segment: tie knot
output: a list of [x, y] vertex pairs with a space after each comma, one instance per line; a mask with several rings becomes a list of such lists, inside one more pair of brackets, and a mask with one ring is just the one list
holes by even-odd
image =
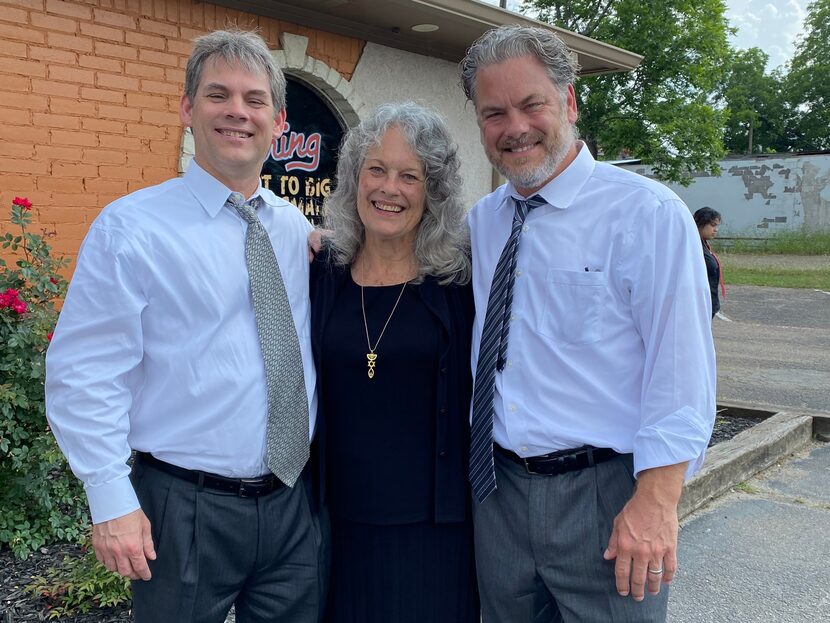
[[547, 204], [546, 200], [537, 194], [525, 200], [518, 199], [514, 199], [516, 206], [516, 216], [520, 222], [524, 221], [529, 211], [540, 206]]
[[246, 202], [244, 197], [241, 193], [233, 192], [229, 197], [227, 203], [234, 207], [237, 212], [247, 223], [252, 224], [258, 222], [258, 218], [255, 211], [260, 207], [261, 200], [259, 196], [254, 197], [250, 200]]

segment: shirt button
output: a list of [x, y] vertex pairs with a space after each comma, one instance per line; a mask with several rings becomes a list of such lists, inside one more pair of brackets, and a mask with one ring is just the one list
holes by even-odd
[[528, 225], [524, 225], [522, 229], [523, 232], [528, 232], [530, 228], [529, 227]]
[[507, 362], [507, 366], [508, 368], [512, 368], [513, 366], [513, 360], [508, 360]]
[[523, 272], [522, 270], [517, 270], [516, 272], [516, 276], [518, 277], [522, 276]]
[[440, 452], [439, 450], [438, 456], [443, 458], [444, 457], [446, 456], [446, 452], [445, 450], [441, 450]]
[[519, 448], [522, 453], [527, 452], [528, 450], [527, 446], [522, 446]]
[[511, 403], [508, 406], [509, 411], [514, 412], [518, 409], [517, 408], [516, 405]]

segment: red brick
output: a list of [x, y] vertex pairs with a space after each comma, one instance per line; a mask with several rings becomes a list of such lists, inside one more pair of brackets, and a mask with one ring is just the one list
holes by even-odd
[[[32, 79], [32, 91], [35, 93], [41, 93], [47, 95], [54, 95], [68, 97], [79, 97], [80, 88], [76, 85], [42, 80]], [[6, 79], [3, 79], [3, 83], [6, 84]]]
[[78, 30], [78, 20], [39, 13], [32, 13], [31, 20], [32, 25], [41, 28], [48, 30], [55, 30], [67, 33], [76, 33]]
[[97, 137], [93, 134], [87, 132], [79, 131], [51, 130], [51, 143], [57, 145], [97, 146], [98, 142]]
[[49, 64], [49, 69], [48, 76], [50, 80], [55, 80], [73, 83], [79, 83], [83, 84], [94, 85], [95, 72], [90, 70], [81, 69], [53, 64]]
[[82, 121], [82, 128], [88, 131], [101, 132], [115, 134], [124, 134], [125, 130], [125, 122], [98, 119], [94, 118], [84, 118]]
[[97, 76], [97, 86], [105, 88], [118, 89], [126, 91], [139, 91], [139, 80], [136, 78], [126, 76], [102, 73], [99, 72]]
[[163, 112], [145, 109], [141, 113], [141, 119], [143, 122], [157, 125], [177, 125], [180, 123], [180, 119], [179, 115], [169, 112]]
[[98, 173], [98, 169], [97, 164], [92, 164], [73, 162], [52, 162], [51, 173], [54, 177], [66, 178], [81, 177], [95, 177]]
[[100, 57], [92, 55], [79, 55], [78, 60], [78, 65], [84, 67], [117, 73], [122, 73], [124, 61], [113, 59]]
[[44, 11], [44, 0], [3, 0], [0, 4], [6, 5], [10, 5], [32, 9], [39, 11]]
[[149, 184], [158, 184], [163, 182], [176, 176], [177, 174], [175, 167], [166, 168], [154, 167], [143, 167], [142, 172], [145, 181]]
[[[45, 95], [31, 94], [17, 94], [13, 97], [8, 97], [3, 105], [8, 108], [21, 109], [33, 111], [45, 112], [48, 108], [48, 99]], [[0, 84], [2, 84], [2, 78], [0, 78]]]
[[129, 15], [120, 12], [116, 12], [99, 9], [93, 9], [93, 19], [95, 22], [124, 29], [136, 29], [136, 19]]
[[191, 41], [185, 41], [174, 39], [169, 39], [167, 42], [167, 51], [185, 56], [189, 56], [192, 51], [193, 46]]
[[[206, 33], [206, 28], [189, 28], [182, 26], [180, 27], [181, 39], [191, 43], [196, 38]], [[202, 5], [192, 5], [192, 9], [194, 9], [194, 14], [200, 10]], [[199, 22], [200, 26], [204, 22]]]
[[43, 31], [12, 25], [0, 23], [0, 38], [4, 38], [24, 41], [30, 43], [36, 44], [43, 43], [45, 38]]
[[81, 97], [84, 99], [112, 103], [123, 103], [125, 98], [124, 92], [105, 89], [82, 87], [81, 90]]
[[73, 161], [78, 161], [79, 151], [77, 147], [68, 147], [49, 145], [37, 145], [35, 148], [37, 158], [39, 158], [53, 161], [60, 160], [72, 162]]
[[101, 146], [113, 149], [119, 149], [125, 151], [140, 151], [146, 148], [145, 147], [141, 139], [137, 138], [118, 135], [104, 134], [99, 134], [99, 141]]
[[46, 12], [84, 19], [92, 19], [92, 12], [89, 8], [81, 6], [74, 2], [69, 2], [62, 0], [46, 0]]
[[49, 110], [54, 113], [87, 116], [96, 116], [96, 104], [93, 102], [80, 101], [55, 97], [50, 97]]
[[94, 178], [85, 180], [85, 190], [88, 192], [101, 192], [111, 194], [124, 194], [128, 193], [126, 180]]
[[163, 127], [153, 126], [140, 123], [127, 123], [127, 135], [133, 137], [155, 139], [165, 139], [167, 136], [167, 130]]
[[[27, 57], [27, 45], [22, 42], [16, 42], [3, 39], [0, 39], [0, 54], [12, 57], [25, 58]], [[0, 9], [0, 13], [2, 13], [2, 9]]]
[[1, 147], [3, 156], [21, 158], [31, 158], [36, 156], [34, 147], [31, 142], [21, 143], [16, 143], [4, 141]]
[[140, 169], [127, 166], [111, 166], [101, 165], [99, 168], [99, 177], [105, 179], [139, 180], [142, 178]]
[[68, 223], [81, 224], [86, 222], [89, 211], [88, 207], [90, 198], [88, 194], [72, 194], [66, 193], [59, 196], [60, 205], [38, 209], [40, 222], [65, 224]]
[[31, 125], [31, 112], [25, 108], [20, 110], [10, 109], [4, 110], [2, 114], [2, 121], [8, 124], [27, 125]]
[[24, 9], [16, 7], [4, 6], [0, 11], [3, 21], [7, 22], [28, 23], [28, 12]]
[[156, 79], [163, 79], [165, 76], [165, 69], [163, 68], [141, 63], [133, 63], [127, 62], [125, 65], [125, 74], [135, 76]]
[[113, 28], [97, 24], [82, 22], [80, 25], [80, 31], [82, 34], [90, 36], [96, 39], [102, 39], [119, 43], [124, 41], [124, 30], [119, 28]]
[[59, 63], [69, 65], [76, 65], [76, 53], [72, 51], [44, 47], [30, 46], [29, 51], [29, 57], [34, 60]]
[[44, 174], [48, 173], [48, 163], [45, 161], [39, 161], [30, 159], [12, 158], [0, 157], [0, 170], [7, 172], [15, 173]]
[[43, 126], [53, 128], [76, 130], [80, 129], [80, 119], [75, 116], [57, 115], [55, 114], [33, 113], [33, 124], [36, 126]]
[[93, 39], [67, 34], [63, 34], [52, 32], [47, 32], [47, 39], [48, 45], [52, 47], [63, 48], [83, 52], [91, 52], [93, 49]]
[[[23, 193], [36, 189], [36, 179], [34, 176], [15, 174], [0, 173], [0, 187], [7, 189], [10, 195], [15, 196], [19, 196]], [[9, 204], [6, 201], [4, 205]]]
[[160, 51], [165, 50], [165, 39], [159, 36], [135, 32], [126, 31], [125, 36], [125, 40], [127, 44], [143, 48], [147, 48]]
[[145, 18], [139, 18], [139, 29], [144, 33], [150, 33], [162, 36], [168, 38], [174, 38], [178, 36], [178, 28], [173, 24], [165, 23]]
[[[75, 192], [83, 192], [83, 178], [70, 178], [49, 176], [51, 177], [38, 177], [37, 186], [38, 190], [45, 191], [55, 191], [60, 193]], [[63, 229], [61, 232], [62, 238], [65, 233]]]
[[19, 76], [21, 75], [11, 76], [6, 75], [2, 79], [2, 86], [4, 91], [19, 92], [30, 92], [30, 79], [26, 76]]
[[120, 45], [99, 41], [95, 41], [94, 46], [96, 56], [113, 57], [129, 60], [136, 60], [138, 56], [136, 48], [129, 45]]
[[141, 91], [145, 93], [164, 94], [177, 96], [181, 94], [182, 90], [181, 84], [177, 84], [165, 82], [161, 82], [152, 80], [142, 80], [141, 85]]
[[176, 55], [152, 50], [140, 49], [139, 52], [139, 61], [172, 67], [176, 67], [180, 57]]
[[46, 67], [40, 63], [35, 61], [30, 61], [7, 57], [0, 57], [0, 73], [5, 74], [14, 74], [32, 77], [46, 77]]
[[158, 110], [164, 110], [166, 107], [166, 98], [161, 96], [147, 95], [143, 93], [127, 93], [127, 105], [132, 107], [153, 109]]
[[29, 126], [7, 125], [0, 122], [0, 140], [6, 140], [20, 142], [24, 142], [28, 141], [34, 144], [44, 144], [49, 142], [49, 132], [48, 128], [40, 128]]
[[180, 145], [172, 141], [164, 139], [166, 140], [150, 140], [150, 153], [159, 154], [177, 157], [179, 156]]
[[141, 167], [160, 166], [164, 166], [169, 163], [165, 161], [165, 157], [145, 152], [128, 152], [126, 162], [127, 166], [139, 168]]
[[88, 162], [98, 164], [123, 164], [127, 161], [127, 157], [122, 151], [118, 151], [103, 149], [84, 149], [82, 158], [84, 162]]
[[98, 105], [98, 117], [106, 119], [118, 119], [128, 121], [138, 121], [140, 117], [140, 112], [136, 109], [129, 108], [122, 106], [114, 106], [103, 104]]

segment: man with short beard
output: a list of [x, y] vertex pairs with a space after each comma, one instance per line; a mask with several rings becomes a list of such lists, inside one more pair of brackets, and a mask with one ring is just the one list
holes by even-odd
[[674, 193], [654, 181], [594, 160], [586, 145], [576, 139], [575, 61], [561, 40], [547, 29], [510, 26], [489, 31], [473, 44], [461, 64], [463, 88], [475, 107], [484, 151], [508, 182], [478, 202], [470, 214], [476, 310], [472, 359], [475, 377], [472, 419], [470, 478], [475, 500], [476, 557], [485, 622], [589, 622], [642, 623], [666, 621], [667, 589], [677, 570], [677, 506], [684, 480], [701, 465], [714, 420], [715, 374], [707, 282], [696, 229], [687, 208]]

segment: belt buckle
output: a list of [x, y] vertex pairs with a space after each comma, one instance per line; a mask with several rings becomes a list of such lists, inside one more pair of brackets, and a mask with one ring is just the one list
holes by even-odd
[[534, 475], [546, 475], [542, 472], [536, 471], [531, 467], [531, 465], [526, 457], [522, 457], [522, 460], [524, 464], [526, 470], [529, 474]]
[[242, 478], [240, 482], [237, 495], [242, 498], [246, 498], [257, 497], [261, 494], [267, 492], [270, 482], [261, 482], [261, 479], [246, 479]]

